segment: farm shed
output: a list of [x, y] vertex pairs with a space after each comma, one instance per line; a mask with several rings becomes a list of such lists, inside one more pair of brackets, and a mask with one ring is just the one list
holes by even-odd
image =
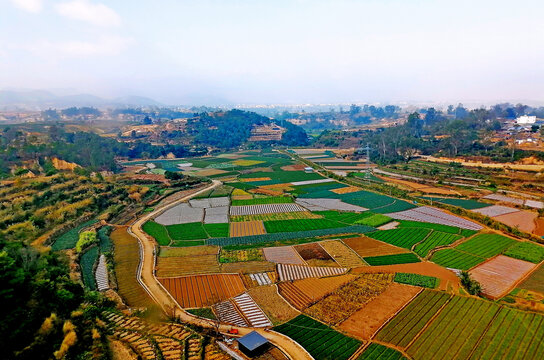
[[311, 173], [315, 170], [311, 167], [305, 167], [304, 170], [306, 173]]
[[252, 357], [256, 356], [262, 353], [267, 349], [269, 344], [268, 340], [261, 335], [255, 331], [253, 331], [248, 334], [238, 339], [238, 344], [239, 350], [243, 352], [246, 356]]

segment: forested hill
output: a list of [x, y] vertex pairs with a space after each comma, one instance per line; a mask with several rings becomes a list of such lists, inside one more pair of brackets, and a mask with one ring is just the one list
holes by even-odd
[[[234, 109], [226, 112], [203, 113], [196, 117], [189, 120], [188, 125], [188, 132], [193, 135], [196, 143], [226, 149], [234, 148], [244, 144], [248, 141], [251, 135], [251, 129], [256, 125], [267, 125], [275, 123], [272, 119], [252, 112], [243, 111]], [[281, 139], [278, 143], [291, 146], [298, 145], [308, 145], [308, 138], [306, 132], [300, 127], [285, 121], [282, 125], [286, 130]]]

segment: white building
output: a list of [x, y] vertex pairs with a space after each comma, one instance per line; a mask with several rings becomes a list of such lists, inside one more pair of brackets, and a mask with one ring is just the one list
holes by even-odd
[[516, 123], [522, 125], [534, 124], [536, 121], [536, 116], [530, 116], [524, 115], [522, 116], [521, 116], [516, 119]]

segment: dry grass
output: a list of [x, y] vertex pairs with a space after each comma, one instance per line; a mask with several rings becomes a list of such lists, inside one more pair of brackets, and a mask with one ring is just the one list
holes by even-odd
[[337, 240], [331, 240], [327, 241], [324, 241], [320, 243], [323, 248], [333, 257], [340, 266], [345, 267], [355, 267], [364, 266], [364, 263], [360, 257], [352, 250], [343, 243]]
[[358, 276], [348, 274], [344, 275], [320, 278], [311, 278], [294, 281], [293, 284], [302, 292], [311, 299], [312, 302], [316, 302], [325, 296], [331, 293], [340, 287], [353, 280]]
[[278, 295], [276, 285], [270, 285], [268, 286], [261, 286], [250, 289], [248, 292], [255, 301], [266, 314], [273, 323], [275, 325], [288, 321], [297, 316], [299, 312], [292, 308], [282, 297]]
[[367, 257], [385, 255], [390, 255], [404, 253], [409, 252], [408, 250], [401, 248], [376, 240], [366, 237], [359, 237], [353, 238], [344, 239], [343, 242], [356, 252], [359, 256], [363, 257]]
[[356, 192], [361, 190], [361, 188], [352, 186], [348, 186], [350, 187], [347, 187], [335, 189], [329, 190], [337, 194], [344, 194]]

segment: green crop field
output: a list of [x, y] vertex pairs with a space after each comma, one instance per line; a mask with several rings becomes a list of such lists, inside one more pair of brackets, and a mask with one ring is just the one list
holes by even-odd
[[299, 196], [306, 195], [306, 197], [316, 197], [315, 195], [309, 196], [307, 195], [312, 194], [323, 192], [325, 192], [328, 194], [335, 194], [327, 190], [329, 190], [347, 187], [347, 185], [341, 183], [335, 182], [330, 182], [326, 183], [319, 183], [315, 184], [299, 185], [293, 186], [294, 190], [290, 192]]
[[415, 254], [411, 253], [405, 253], [401, 254], [387, 255], [381, 256], [365, 257], [363, 258], [365, 262], [372, 266], [388, 265], [397, 264], [413, 263], [420, 262], [419, 258]]
[[371, 343], [357, 359], [358, 360], [397, 360], [406, 359], [402, 353], [396, 350], [377, 343]]
[[216, 224], [205, 224], [203, 225], [205, 230], [209, 237], [228, 237], [229, 235], [229, 224], [227, 223], [218, 223]]
[[166, 226], [168, 234], [172, 240], [188, 240], [207, 239], [208, 236], [201, 222], [193, 222], [195, 223], [190, 223], [170, 225]]
[[[422, 222], [406, 220], [395, 220], [399, 222], [399, 228], [423, 228], [436, 230], [442, 232], [454, 234], [460, 234], [463, 229], [456, 227], [440, 224]], [[476, 233], [476, 231], [468, 230], [473, 233]]]
[[275, 327], [274, 330], [283, 334], [289, 337], [298, 343], [311, 354], [313, 358], [317, 360], [346, 360], [359, 348], [361, 342], [336, 331], [329, 327], [311, 318], [304, 315], [300, 315], [284, 324]]
[[409, 355], [416, 359], [439, 358], [449, 357], [450, 358], [457, 356], [461, 359], [467, 359], [480, 338], [485, 332], [487, 326], [499, 310], [499, 306], [492, 302], [479, 300], [474, 298], [455, 296], [451, 300], [440, 312], [439, 314], [415, 341], [406, 350]]
[[519, 288], [539, 292], [544, 293], [544, 266], [540, 265], [536, 270], [531, 273], [529, 277], [525, 279], [522, 283], [518, 285]]
[[232, 200], [231, 206], [235, 206], [256, 205], [267, 204], [269, 204], [292, 203], [293, 201], [292, 197], [286, 196], [277, 196], [273, 197], [266, 197], [258, 198], [243, 200]]
[[145, 232], [156, 240], [160, 245], [165, 246], [170, 244], [171, 240], [166, 229], [166, 227], [151, 220], [145, 223], [142, 228]]
[[284, 232], [301, 231], [306, 231], [324, 229], [328, 229], [345, 227], [347, 225], [338, 222], [326, 219], [293, 219], [291, 220], [285, 220], [265, 221], [264, 224], [266, 230], [268, 234]]
[[443, 249], [445, 250], [440, 250], [433, 254], [430, 260], [437, 264], [445, 267], [463, 270], [468, 270], [486, 260], [485, 258], [477, 256], [467, 253], [453, 249]]
[[216, 320], [216, 317], [211, 308], [205, 307], [206, 308], [201, 308], [187, 309], [186, 311], [190, 313], [191, 314], [204, 318]]
[[489, 204], [469, 199], [445, 198], [438, 198], [426, 196], [422, 197], [422, 198], [449, 205], [460, 207], [464, 209], [471, 210], [483, 208], [491, 206], [493, 204]]
[[414, 250], [416, 253], [422, 257], [426, 257], [430, 250], [431, 250], [439, 246], [449, 245], [462, 238], [462, 236], [448, 233], [445, 233], [437, 231], [433, 231], [423, 242], [417, 245]]
[[527, 242], [518, 242], [507, 249], [504, 253], [504, 255], [514, 258], [527, 261], [534, 263], [540, 263], [544, 258], [544, 247], [535, 243]]
[[173, 241], [171, 245], [171, 246], [176, 247], [188, 247], [195, 246], [206, 245], [205, 240], [180, 240], [178, 241]]
[[422, 275], [418, 274], [408, 273], [396, 273], [395, 276], [394, 281], [400, 283], [417, 286], [429, 288], [433, 289], [437, 287], [439, 283], [439, 279], [435, 277]]
[[368, 237], [378, 240], [400, 247], [411, 249], [413, 245], [424, 240], [429, 234], [431, 230], [423, 228], [401, 228], [389, 230], [378, 231], [367, 234]]
[[109, 226], [104, 226], [98, 230], [97, 235], [99, 242], [100, 251], [104, 253], [107, 252], [111, 251], [113, 245], [109, 235], [113, 227]]
[[272, 180], [252, 182], [249, 184], [256, 185], [263, 185], [279, 183], [288, 183], [302, 181], [323, 179], [323, 177], [316, 173], [307, 173], [303, 171], [288, 171], [278, 170], [280, 171], [268, 172], [257, 172], [246, 174], [239, 175], [241, 179], [264, 178], [271, 178]]
[[381, 329], [376, 336], [377, 341], [393, 344], [402, 347], [406, 347], [419, 332], [423, 329], [426, 324], [449, 299], [451, 295], [444, 293], [430, 290], [426, 290], [421, 293]]
[[93, 246], [86, 251], [81, 255], [80, 262], [83, 284], [89, 289], [94, 291], [96, 288], [93, 270], [93, 267], [98, 258], [99, 254], [99, 250], [98, 246]]
[[373, 215], [372, 213], [368, 212], [357, 213], [353, 212], [343, 212], [331, 210], [326, 211], [317, 211], [313, 213], [317, 214], [327, 219], [340, 222], [347, 224], [353, 224], [364, 219], [369, 217]]
[[499, 254], [510, 246], [515, 244], [516, 240], [497, 234], [479, 234], [456, 247], [457, 250], [463, 251], [473, 255], [488, 258]]
[[74, 248], [79, 239], [79, 232], [83, 229], [92, 225], [99, 221], [94, 219], [83, 223], [69, 230], [57, 238], [51, 247], [54, 251], [60, 250], [64, 250]]
[[[257, 247], [264, 243], [282, 243], [286, 241], [298, 239], [304, 239], [303, 242], [309, 242], [307, 239], [318, 237], [330, 235], [345, 234], [363, 234], [376, 229], [367, 226], [359, 225], [350, 226], [330, 229], [325, 229], [305, 231], [297, 231], [248, 236], [225, 238], [215, 238], [207, 240], [206, 243], [210, 245], [228, 246], [237, 245], [245, 245], [238, 248], [249, 248], [257, 246]], [[314, 238], [313, 241], [317, 241]]]

